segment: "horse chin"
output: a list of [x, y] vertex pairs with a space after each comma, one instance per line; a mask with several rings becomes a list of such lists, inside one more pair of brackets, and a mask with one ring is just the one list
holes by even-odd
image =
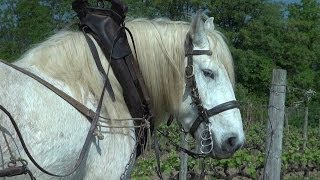
[[227, 159], [232, 157], [233, 155], [233, 153], [226, 153], [228, 154], [222, 153], [217, 153], [213, 151], [208, 155], [211, 157], [211, 158], [220, 160], [221, 159]]
[[[217, 151], [214, 147], [214, 149], [212, 149], [212, 151], [206, 154], [207, 157], [220, 160], [221, 159], [227, 159], [232, 157], [234, 153], [224, 153], [218, 150]], [[203, 153], [200, 150], [200, 148], [197, 148], [197, 152], [199, 153]]]
[[[213, 148], [211, 152], [207, 153], [206, 156], [211, 158], [220, 160], [221, 159], [227, 159], [232, 157], [234, 153], [225, 153], [218, 150], [220, 148]], [[200, 149], [198, 149], [199, 154], [200, 153]]]

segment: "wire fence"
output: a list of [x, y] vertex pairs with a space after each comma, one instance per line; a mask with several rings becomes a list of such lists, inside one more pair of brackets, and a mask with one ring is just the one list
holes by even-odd
[[[190, 158], [181, 160], [172, 147], [166, 140], [159, 138], [163, 141], [161, 144], [163, 152], [168, 152], [162, 157], [165, 157], [161, 167], [164, 171], [169, 170], [170, 172], [168, 179], [226, 179], [269, 179], [263, 177], [266, 165], [266, 160], [270, 154], [267, 150], [267, 144], [273, 144], [274, 139], [268, 142], [268, 126], [271, 122], [270, 112], [275, 111], [284, 113], [283, 129], [281, 133], [283, 136], [282, 140], [280, 157], [281, 161], [279, 169], [281, 169], [280, 175], [282, 179], [288, 179], [292, 176], [296, 179], [301, 179], [304, 177], [313, 177], [320, 180], [320, 107], [312, 106], [305, 102], [310, 100], [309, 96], [314, 93], [309, 90], [305, 90], [298, 88], [282, 86], [271, 84], [270, 93], [284, 94], [288, 97], [291, 93], [300, 94], [300, 100], [287, 106], [276, 107], [277, 105], [256, 103], [251, 101], [244, 101], [240, 102], [240, 107], [246, 138], [246, 143], [243, 148], [235, 153], [232, 158], [220, 160], [209, 158], [197, 160]], [[165, 127], [168, 128], [175, 128], [170, 130], [177, 141], [184, 142], [184, 138], [179, 138], [179, 126]], [[184, 177], [179, 177], [179, 171], [184, 168]], [[189, 148], [194, 148], [194, 143], [191, 143]], [[275, 133], [272, 129], [271, 136]], [[176, 164], [182, 162], [181, 166]], [[280, 91], [276, 91], [278, 87]]]

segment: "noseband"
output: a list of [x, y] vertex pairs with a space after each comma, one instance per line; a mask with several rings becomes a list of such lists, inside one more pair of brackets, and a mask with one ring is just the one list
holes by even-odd
[[198, 114], [198, 116], [192, 125], [189, 131], [190, 134], [194, 136], [194, 135], [200, 124], [204, 122], [207, 125], [209, 125], [209, 118], [220, 113], [231, 109], [238, 108], [239, 108], [239, 103], [235, 100], [229, 101], [216, 106], [208, 110], [203, 106], [201, 98], [200, 98], [194, 74], [193, 57], [193, 56], [198, 55], [206, 55], [211, 56], [213, 51], [209, 50], [193, 50], [193, 46], [191, 41], [187, 36], [186, 45], [186, 57], [188, 58], [187, 62], [187, 66], [185, 70], [186, 85], [190, 89], [192, 102], [197, 108]]

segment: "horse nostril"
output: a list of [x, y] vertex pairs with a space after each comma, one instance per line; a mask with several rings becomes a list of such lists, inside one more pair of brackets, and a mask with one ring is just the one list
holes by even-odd
[[229, 147], [233, 147], [236, 143], [236, 139], [238, 138], [234, 137], [231, 137], [227, 139], [228, 142], [227, 143], [231, 146]]
[[239, 149], [242, 145], [242, 144], [237, 136], [232, 136], [230, 137], [230, 136], [228, 137], [223, 141], [222, 146], [221, 145], [223, 151], [229, 153], [233, 153]]

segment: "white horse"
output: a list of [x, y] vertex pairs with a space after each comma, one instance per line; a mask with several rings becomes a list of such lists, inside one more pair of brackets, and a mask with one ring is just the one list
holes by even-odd
[[[175, 22], [164, 20], [151, 20], [140, 19], [127, 22], [127, 26], [131, 31], [135, 41], [140, 68], [150, 96], [157, 126], [165, 120], [169, 114], [174, 114], [187, 132], [198, 115], [197, 109], [192, 103], [190, 91], [186, 88], [185, 75], [186, 61], [184, 44], [188, 32], [195, 50], [211, 50], [214, 54], [193, 56], [194, 73], [203, 107], [209, 109], [229, 101], [235, 100], [233, 87], [234, 81], [233, 63], [231, 55], [221, 33], [214, 30], [213, 17], [203, 22], [198, 15], [191, 24], [184, 22]], [[65, 174], [73, 167], [81, 149], [90, 125], [85, 117], [58, 96], [31, 78], [5, 65], [0, 62], [0, 104], [6, 108], [17, 122], [19, 128], [33, 157], [46, 169], [57, 174]], [[65, 31], [56, 34], [28, 51], [14, 64], [36, 74], [93, 110], [97, 107], [98, 100], [103, 86], [103, 81], [97, 69], [85, 38], [81, 32]], [[119, 179], [125, 171], [130, 171], [132, 164], [126, 168], [135, 145], [136, 139], [133, 128], [106, 128], [103, 141], [95, 138], [91, 144], [88, 153], [80, 167], [75, 173], [63, 179]], [[245, 143], [241, 117], [239, 109], [234, 108], [220, 113], [209, 118], [209, 129], [212, 134], [213, 148], [208, 155], [217, 158], [228, 158]], [[10, 160], [10, 154], [7, 143], [15, 157], [21, 157], [29, 161], [7, 116], [0, 110], [0, 132], [5, 135], [8, 142], [0, 134], [0, 168], [5, 168]], [[113, 119], [130, 118], [130, 114], [123, 99], [121, 87], [111, 69], [109, 76], [116, 98], [115, 103], [106, 95], [103, 103], [102, 116]], [[28, 168], [37, 179], [59, 179], [47, 175], [38, 170], [30, 161]], [[201, 134], [205, 128], [202, 122], [193, 135], [198, 145], [196, 151], [200, 152]], [[109, 123], [115, 126], [133, 126], [133, 121], [120, 121], [114, 120]], [[108, 61], [96, 43], [104, 69], [108, 69]], [[25, 174], [11, 179], [28, 179]]]

